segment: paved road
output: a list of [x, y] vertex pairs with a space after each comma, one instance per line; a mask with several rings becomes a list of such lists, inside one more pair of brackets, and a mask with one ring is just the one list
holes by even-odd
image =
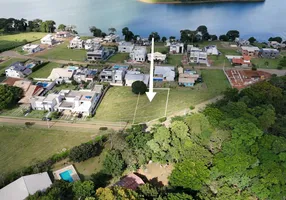
[[[124, 122], [118, 123], [120, 122], [93, 122], [77, 123], [73, 123], [58, 121], [50, 121], [49, 124], [51, 128], [54, 127], [64, 127], [71, 128], [90, 129], [98, 129], [101, 127], [108, 127], [109, 129], [120, 130], [124, 129], [127, 125], [128, 124]], [[48, 128], [48, 126], [47, 122], [35, 119], [27, 118], [28, 119], [20, 118], [14, 118], [4, 117], [0, 117], [0, 123], [5, 124], [7, 123], [12, 124], [18, 124], [25, 125], [26, 122], [29, 122], [33, 124], [38, 126], [42, 126], [44, 128]]]

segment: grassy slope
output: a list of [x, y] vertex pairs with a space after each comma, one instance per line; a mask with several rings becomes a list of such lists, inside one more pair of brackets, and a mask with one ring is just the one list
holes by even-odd
[[[171, 89], [170, 94], [168, 108], [168, 114], [171, 114], [177, 111], [187, 108], [192, 105], [195, 105], [199, 103], [214, 97], [218, 95], [223, 91], [229, 86], [225, 76], [221, 70], [202, 70], [202, 75], [205, 82], [197, 85], [193, 88], [185, 88], [179, 87], [176, 89]], [[133, 94], [130, 87], [112, 87], [107, 93], [98, 109], [94, 119], [106, 121], [127, 121], [132, 122], [137, 101], [138, 96]], [[145, 122], [157, 118], [164, 116], [166, 99], [167, 95], [167, 91], [155, 90], [157, 94], [152, 102], [150, 104], [145, 94], [140, 96], [138, 106], [135, 122]]]
[[49, 62], [51, 63], [49, 63], [36, 71], [32, 73], [29, 77], [34, 78], [47, 78], [50, 74], [53, 68], [56, 68], [61, 66], [60, 64]]
[[51, 130], [34, 128], [14, 127], [3, 126], [0, 130], [0, 165], [1, 173], [7, 173], [25, 166], [29, 166], [39, 160], [45, 160], [50, 156], [60, 151], [64, 148], [70, 148], [74, 146], [88, 141], [92, 139], [92, 135], [96, 132], [85, 133]]
[[116, 53], [116, 54], [109, 58], [108, 61], [108, 62], [117, 63], [122, 63], [129, 58], [129, 53]]
[[0, 51], [5, 48], [14, 47], [24, 44], [23, 41], [23, 40], [27, 40], [28, 42], [41, 39], [41, 38], [47, 34], [48, 33], [31, 32], [27, 32], [29, 33], [24, 33], [16, 34], [6, 35], [0, 36]]
[[65, 42], [61, 44], [43, 52], [37, 54], [36, 56], [42, 58], [49, 59], [68, 60], [81, 61], [85, 61], [86, 57], [86, 51], [83, 49], [69, 49], [67, 48], [68, 42]]

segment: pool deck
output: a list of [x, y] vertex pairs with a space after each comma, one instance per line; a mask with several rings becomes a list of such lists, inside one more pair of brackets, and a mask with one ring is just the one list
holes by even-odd
[[74, 165], [70, 165], [68, 166], [63, 168], [53, 172], [53, 173], [55, 180], [61, 180], [60, 174], [66, 171], [71, 170], [72, 172], [71, 176], [73, 180], [73, 181], [77, 181], [80, 180], [80, 179], [74, 167], [72, 166]]

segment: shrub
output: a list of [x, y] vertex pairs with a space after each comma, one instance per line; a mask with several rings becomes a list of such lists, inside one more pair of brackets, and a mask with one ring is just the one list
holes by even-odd
[[147, 87], [145, 83], [142, 81], [136, 81], [132, 83], [132, 92], [136, 94], [145, 94], [146, 90], [147, 92]]
[[192, 110], [196, 107], [193, 106], [188, 107], [191, 109], [189, 110]]
[[101, 127], [98, 129], [104, 131], [107, 130], [109, 129], [106, 127]]
[[252, 66], [251, 70], [252, 69], [254, 71], [258, 70], [257, 69], [257, 67], [256, 66]]
[[99, 143], [85, 143], [78, 146], [74, 147], [70, 150], [69, 159], [75, 162], [79, 162], [84, 161], [88, 159], [97, 155], [98, 155], [99, 151], [100, 151], [100, 147]]
[[118, 176], [121, 175], [126, 166], [121, 154], [118, 150], [113, 150], [109, 152], [108, 153], [105, 158], [103, 164], [105, 174], [106, 173], [114, 176]]
[[282, 70], [284, 68], [282, 66], [278, 66], [277, 69]]
[[166, 121], [167, 118], [165, 117], [162, 118], [161, 119], [160, 117], [159, 122], [163, 122]]

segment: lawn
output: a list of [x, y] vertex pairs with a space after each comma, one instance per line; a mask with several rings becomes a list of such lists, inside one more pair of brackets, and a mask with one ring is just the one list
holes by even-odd
[[31, 32], [27, 32], [29, 33], [25, 33], [6, 35], [0, 36], [0, 52], [8, 48], [12, 48], [16, 47], [20, 45], [24, 45], [26, 43], [22, 41], [25, 40], [28, 42], [29, 42], [41, 39], [41, 38], [47, 34], [48, 33]]
[[182, 59], [182, 55], [169, 55], [167, 58], [167, 62], [168, 64], [176, 66], [181, 64]]
[[6, 68], [10, 66], [12, 64], [16, 62], [19, 62], [26, 61], [26, 59], [16, 58], [12, 58], [6, 61], [1, 63], [0, 66], [0, 74], [4, 73]]
[[60, 64], [50, 62], [44, 66], [31, 74], [30, 76], [29, 74], [29, 77], [34, 78], [47, 78], [50, 74], [53, 68], [57, 68], [61, 66]]
[[129, 57], [129, 53], [117, 53], [111, 57], [107, 60], [107, 62], [116, 63], [124, 63], [124, 60], [127, 60]]
[[2, 126], [0, 130], [0, 167], [1, 173], [8, 173], [26, 166], [28, 166], [40, 160], [44, 160], [56, 153], [61, 152], [64, 148], [68, 149], [72, 147], [80, 144], [84, 142], [90, 141], [97, 132], [96, 131], [90, 132], [68, 131], [51, 130], [39, 128], [27, 128], [19, 126], [12, 126], [14, 127], [6, 126]]
[[53, 90], [58, 90], [56, 91], [65, 90], [74, 90], [78, 87], [77, 86], [70, 84], [66, 84], [68, 83], [64, 84], [56, 85]]
[[218, 48], [219, 51], [224, 55], [240, 55], [242, 54], [235, 49], [223, 48]]
[[[253, 58], [252, 57], [251, 62], [256, 65], [257, 68], [262, 68], [277, 69], [279, 62], [281, 59], [281, 57], [280, 57], [276, 59], [266, 58]], [[268, 66], [267, 64], [268, 61]]]
[[[195, 105], [219, 95], [229, 86], [229, 84], [222, 70], [201, 70], [204, 83], [198, 84], [193, 88], [189, 88], [179, 87], [175, 89], [170, 89], [170, 93], [167, 114], [169, 115], [177, 111], [187, 108], [192, 105]], [[132, 123], [138, 96], [133, 94], [130, 87], [112, 87], [108, 91], [99, 107], [95, 116], [93, 119], [105, 121], [128, 121]], [[144, 122], [164, 116], [167, 95], [167, 91], [158, 90], [154, 89], [157, 94], [151, 104], [145, 95], [140, 96], [136, 115], [135, 122]]]
[[226, 67], [231, 67], [231, 63], [230, 62], [224, 55], [218, 55], [220, 56], [211, 55], [213, 56], [208, 56], [209, 61], [210, 59], [211, 65], [212, 66], [221, 67], [225, 66]]
[[85, 61], [86, 59], [86, 50], [82, 49], [71, 49], [67, 48], [68, 44], [68, 42], [65, 42], [52, 48], [36, 54], [37, 57], [48, 59], [66, 60], [75, 61]]
[[34, 110], [26, 116], [24, 116], [24, 111], [28, 109], [24, 109], [20, 107], [15, 107], [15, 108], [7, 110], [2, 111], [0, 114], [0, 116], [18, 117], [35, 118], [40, 119], [46, 115], [47, 113], [48, 112], [42, 111]]

